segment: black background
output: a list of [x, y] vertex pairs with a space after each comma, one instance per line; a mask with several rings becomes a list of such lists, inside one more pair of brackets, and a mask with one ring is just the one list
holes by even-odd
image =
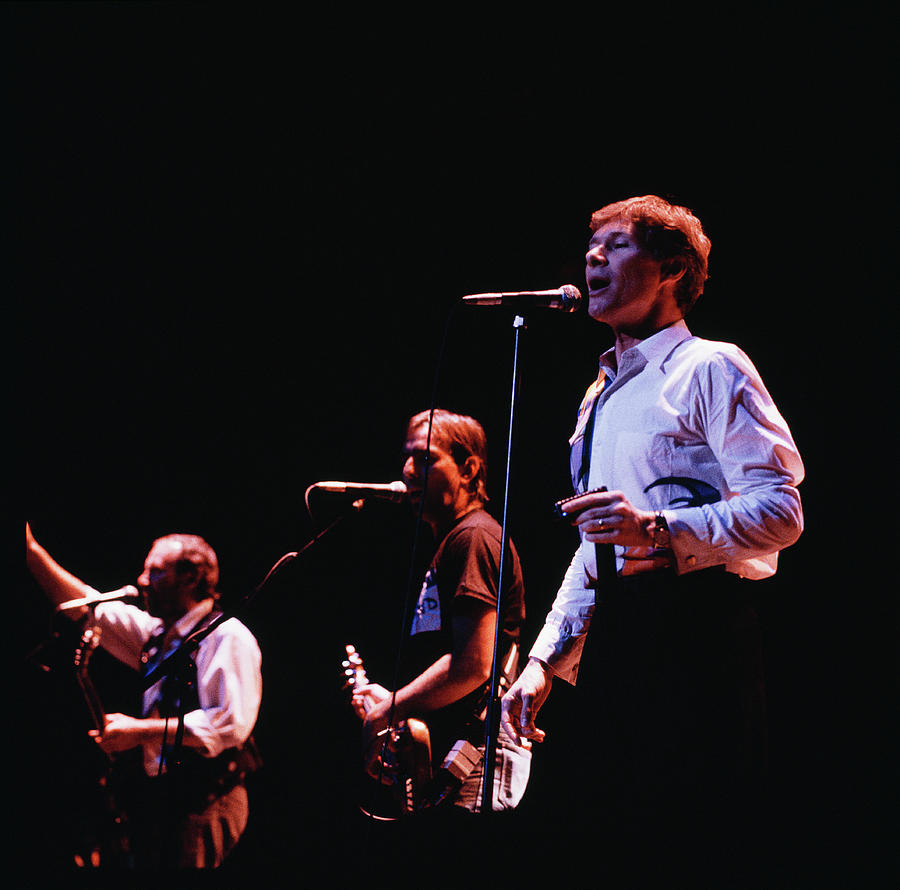
[[[873, 475], [855, 451], [877, 464], [891, 427], [877, 409], [855, 409], [872, 387], [861, 362], [889, 318], [877, 275], [888, 262], [880, 238], [893, 199], [888, 55], [873, 16], [803, 15], [767, 10], [686, 18], [670, 11], [618, 17], [599, 9], [568, 21], [517, 12], [488, 23], [483, 13], [304, 15], [275, 5], [15, 3], [3, 6], [9, 53], [9, 255], [17, 310], [10, 392], [20, 457], [11, 478], [37, 537], [63, 565], [101, 590], [133, 581], [153, 538], [173, 530], [205, 535], [219, 553], [226, 603], [252, 591], [282, 554], [298, 550], [346, 507], [342, 499], [304, 491], [318, 479], [388, 481], [398, 477], [404, 420], [431, 402], [481, 418], [490, 439], [492, 505], [501, 516], [515, 333], [507, 311], [457, 307], [463, 293], [583, 285], [583, 255], [591, 210], [632, 194], [658, 193], [694, 209], [712, 238], [711, 279], [689, 323], [696, 334], [737, 342], [754, 360], [791, 427], [806, 462], [806, 534], [782, 556], [779, 576], [758, 586], [765, 632], [776, 799], [796, 876], [887, 873], [881, 842], [890, 832], [893, 593], [871, 573]], [[357, 728], [339, 685], [343, 644], [356, 643], [374, 678], [389, 684], [410, 567], [414, 525], [404, 508], [375, 501], [352, 514], [261, 591], [244, 616], [263, 648], [265, 695], [257, 731], [267, 767], [255, 780], [252, 822], [241, 852], [244, 864], [295, 869], [301, 820], [317, 818], [319, 854], [339, 830], [352, 780]], [[548, 507], [568, 491], [566, 436], [609, 333], [587, 317], [533, 311], [519, 339], [521, 379], [509, 525], [522, 555], [529, 601], [528, 646], [539, 628], [574, 545], [573, 532], [552, 525]], [[67, 862], [71, 807], [88, 782], [78, 703], [25, 657], [50, 631], [51, 613], [29, 576], [15, 586], [13, 734], [21, 763], [20, 852], [49, 872]], [[550, 740], [539, 752], [522, 818], [559, 820], [571, 814], [572, 774], [553, 754], [553, 740], [577, 733], [577, 697], [562, 688], [544, 710]], [[93, 664], [107, 704], [127, 707], [134, 689], [100, 653]]]

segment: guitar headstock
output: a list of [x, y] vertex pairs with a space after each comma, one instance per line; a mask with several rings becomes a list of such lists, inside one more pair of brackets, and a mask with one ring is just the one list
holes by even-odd
[[86, 671], [91, 656], [100, 644], [101, 627], [88, 620], [83, 627], [80, 642], [74, 654], [74, 664], [75, 668], [81, 671]]
[[354, 688], [368, 684], [368, 681], [361, 657], [352, 644], [345, 645], [346, 657], [342, 664], [345, 680], [343, 688], [350, 690], [351, 694]]

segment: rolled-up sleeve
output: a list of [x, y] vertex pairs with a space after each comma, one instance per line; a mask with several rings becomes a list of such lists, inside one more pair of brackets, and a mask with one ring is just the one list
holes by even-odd
[[530, 656], [541, 660], [560, 678], [572, 684], [576, 682], [582, 651], [594, 609], [595, 599], [594, 589], [585, 587], [586, 574], [584, 565], [582, 544], [576, 552], [568, 568], [553, 604], [530, 652]]
[[262, 694], [261, 655], [258, 643], [246, 627], [233, 619], [223, 623], [206, 643], [200, 647], [196, 657], [198, 688], [201, 708], [187, 713], [185, 717], [185, 732], [192, 737], [192, 746], [205, 756], [214, 757], [229, 748], [242, 745], [250, 735], [257, 720]]

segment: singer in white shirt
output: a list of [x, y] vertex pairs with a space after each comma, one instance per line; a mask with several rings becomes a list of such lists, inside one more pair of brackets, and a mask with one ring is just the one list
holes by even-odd
[[[583, 737], [595, 743], [574, 787], [594, 813], [588, 824], [621, 851], [676, 849], [681, 863], [740, 833], [753, 823], [757, 793], [765, 774], [765, 724], [759, 629], [750, 594], [755, 582], [776, 573], [778, 552], [796, 541], [803, 528], [802, 508], [797, 489], [805, 471], [790, 432], [749, 358], [735, 346], [693, 337], [683, 318], [705, 287], [710, 243], [695, 215], [653, 195], [612, 204], [594, 213], [586, 261], [590, 317], [611, 327], [616, 344], [600, 358], [600, 375], [584, 397], [570, 444], [573, 484], [582, 497], [563, 506], [582, 538], [522, 674], [503, 699], [503, 725], [513, 737], [544, 740], [534, 718], [548, 697], [554, 676], [586, 688], [578, 718]], [[614, 548], [614, 569], [597, 565], [610, 545]]]
[[[143, 691], [142, 716], [108, 713], [102, 731], [90, 731], [98, 745], [110, 755], [140, 747], [146, 777], [128, 815], [135, 867], [219, 867], [245, 830], [250, 810], [243, 775], [257, 765], [251, 735], [260, 708], [262, 691], [260, 648], [249, 629], [233, 617], [219, 623], [200, 643], [193, 655], [197, 679], [187, 691], [178, 683], [161, 678]], [[203, 539], [193, 535], [169, 535], [154, 541], [137, 582], [149, 609], [120, 602], [101, 602], [93, 607], [92, 620], [100, 630], [100, 644], [126, 665], [145, 674], [176, 650], [186, 636], [214, 620], [218, 564], [214, 551]], [[58, 605], [80, 600], [93, 602], [98, 592], [60, 566], [34, 537], [26, 525], [27, 566], [50, 600]], [[169, 758], [177, 756], [183, 767], [168, 783], [169, 764], [161, 757], [164, 744]], [[180, 714], [184, 714], [182, 750], [174, 750]], [[162, 695], [165, 683], [170, 694], [182, 697], [180, 705]], [[71, 617], [79, 617], [79, 609], [65, 609]]]

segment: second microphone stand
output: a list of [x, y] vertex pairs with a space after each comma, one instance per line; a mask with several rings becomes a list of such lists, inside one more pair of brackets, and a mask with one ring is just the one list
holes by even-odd
[[[143, 678], [143, 689], [147, 689], [163, 678], [172, 677], [178, 687], [190, 681], [192, 669], [193, 657], [203, 639], [210, 635], [220, 624], [232, 617], [239, 617], [253, 600], [274, 576], [316, 544], [348, 514], [341, 513], [330, 524], [320, 531], [298, 551], [286, 553], [272, 567], [260, 583], [250, 592], [244, 595], [234, 607], [220, 612], [214, 619], [183, 639], [177, 648], [163, 659], [160, 664]], [[177, 760], [183, 743], [184, 723], [183, 707], [178, 707], [175, 741], [172, 749]], [[353, 501], [352, 509], [358, 511], [362, 506], [362, 500]], [[182, 702], [185, 697], [179, 693], [177, 701]]]
[[500, 665], [500, 641], [502, 630], [502, 602], [509, 550], [509, 500], [511, 484], [513, 448], [517, 418], [516, 411], [520, 382], [519, 358], [521, 334], [526, 328], [525, 321], [521, 315], [516, 315], [512, 325], [515, 331], [514, 344], [512, 384], [511, 392], [502, 519], [501, 544], [497, 597], [496, 616], [490, 684], [485, 720], [485, 745], [481, 808], [481, 814], [488, 815], [493, 813], [493, 790], [496, 767], [496, 755], [500, 729], [500, 683], [502, 675]]

